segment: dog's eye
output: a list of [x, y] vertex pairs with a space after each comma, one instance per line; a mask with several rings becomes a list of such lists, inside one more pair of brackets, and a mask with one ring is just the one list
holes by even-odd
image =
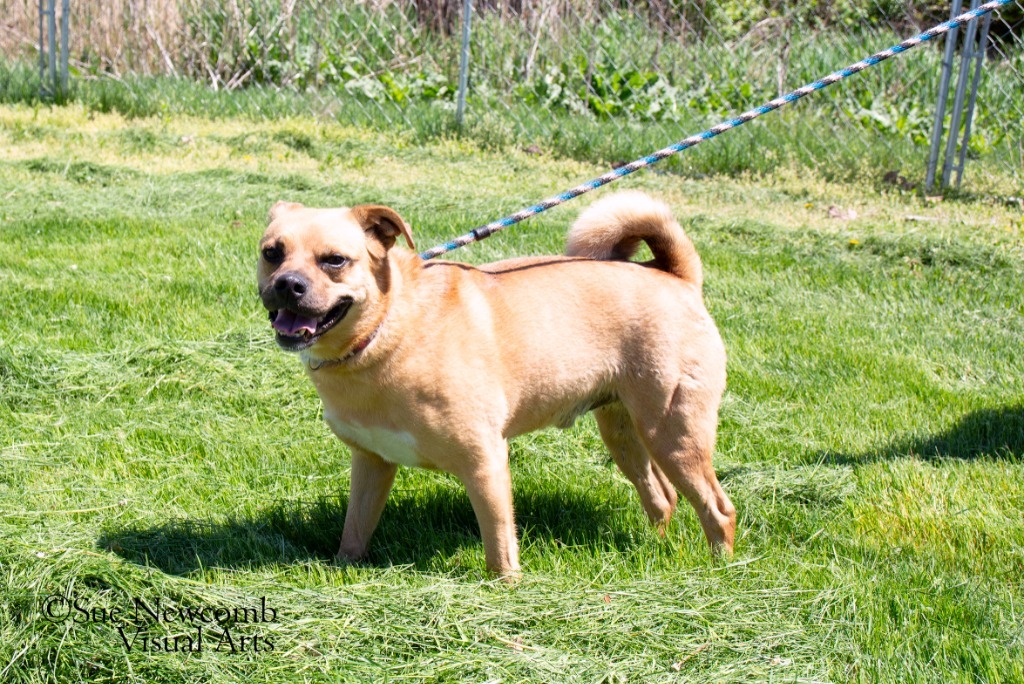
[[347, 264], [349, 260], [345, 257], [338, 254], [333, 254], [323, 258], [322, 261], [323, 265], [333, 268], [339, 268]]
[[275, 264], [280, 263], [283, 259], [283, 251], [280, 247], [274, 246], [267, 247], [262, 250], [262, 256], [268, 263]]

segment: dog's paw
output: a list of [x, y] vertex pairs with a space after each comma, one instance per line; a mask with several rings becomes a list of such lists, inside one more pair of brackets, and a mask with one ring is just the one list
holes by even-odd
[[711, 555], [713, 560], [720, 563], [727, 563], [731, 561], [734, 555], [733, 545], [730, 543], [720, 542], [711, 545]]
[[335, 562], [341, 565], [358, 564], [362, 563], [367, 558], [367, 553], [365, 549], [350, 549], [343, 547], [335, 554]]
[[518, 585], [523, 578], [523, 574], [519, 569], [504, 572], [492, 573], [495, 583], [501, 586], [512, 587]]

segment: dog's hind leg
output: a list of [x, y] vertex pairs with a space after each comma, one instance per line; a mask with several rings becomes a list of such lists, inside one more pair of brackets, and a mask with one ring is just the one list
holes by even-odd
[[712, 464], [712, 457], [717, 428], [718, 394], [680, 384], [667, 399], [667, 405], [654, 406], [655, 398], [650, 395], [630, 407], [641, 442], [672, 484], [685, 496], [697, 513], [708, 541], [715, 553], [732, 554], [736, 523], [736, 510], [720, 485]]
[[636, 489], [640, 497], [644, 511], [662, 535], [677, 505], [677, 492], [657, 465], [652, 462], [646, 450], [640, 442], [630, 416], [621, 403], [617, 402], [593, 410], [602, 438], [619, 468]]

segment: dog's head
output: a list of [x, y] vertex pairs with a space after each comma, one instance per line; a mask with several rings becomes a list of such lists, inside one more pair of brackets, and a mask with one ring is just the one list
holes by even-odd
[[307, 208], [299, 204], [279, 202], [270, 211], [270, 223], [259, 244], [258, 282], [260, 295], [277, 335], [277, 343], [288, 351], [299, 351], [333, 339], [348, 341], [354, 336], [360, 318], [372, 314], [390, 288], [388, 254], [400, 234], [414, 250], [408, 226], [394, 210], [384, 206], [361, 205], [350, 208], [326, 209]]

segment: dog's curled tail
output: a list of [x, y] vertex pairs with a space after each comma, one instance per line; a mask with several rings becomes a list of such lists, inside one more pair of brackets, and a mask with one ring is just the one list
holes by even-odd
[[702, 286], [702, 266], [694, 246], [665, 204], [639, 191], [624, 191], [601, 199], [583, 211], [571, 228], [567, 240], [566, 255], [602, 260], [629, 260], [636, 252], [642, 240], [648, 244], [654, 257], [652, 265], [698, 287]]

